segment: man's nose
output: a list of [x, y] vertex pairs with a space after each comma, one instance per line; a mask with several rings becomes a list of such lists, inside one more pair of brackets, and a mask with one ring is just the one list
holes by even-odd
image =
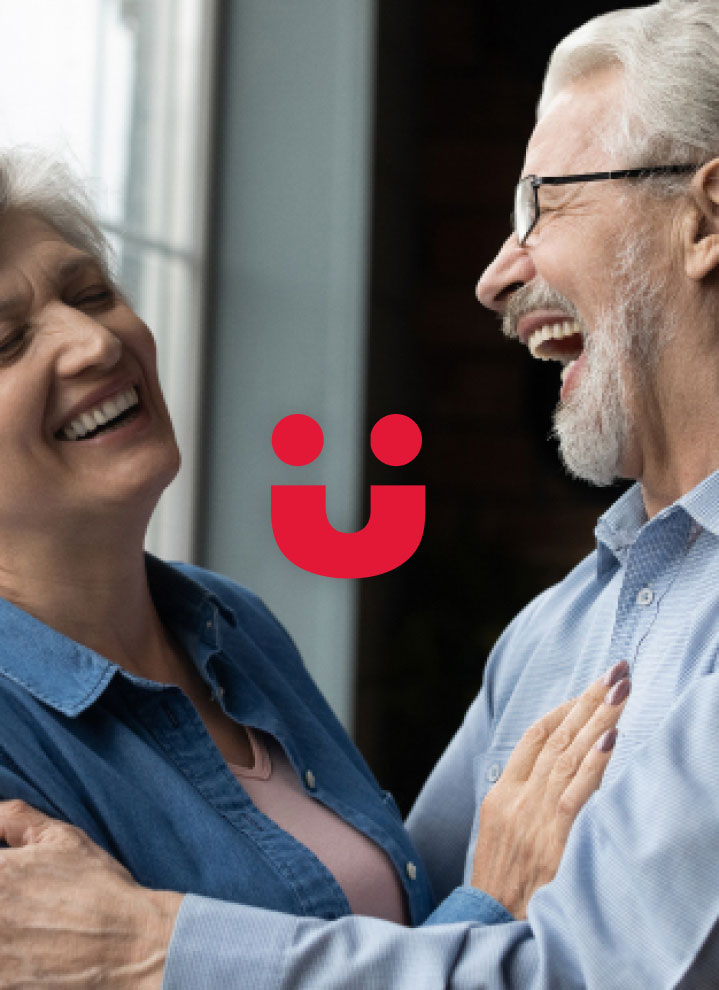
[[104, 371], [112, 369], [118, 362], [122, 353], [122, 343], [118, 335], [93, 316], [71, 307], [63, 306], [61, 311], [56, 310], [52, 317], [60, 342], [60, 348], [56, 363], [57, 374], [68, 377], [80, 375], [87, 371]]
[[476, 287], [476, 297], [485, 307], [503, 313], [507, 303], [514, 291], [532, 280], [537, 273], [529, 254], [517, 241], [516, 235], [512, 234], [505, 242], [494, 260], [483, 273]]

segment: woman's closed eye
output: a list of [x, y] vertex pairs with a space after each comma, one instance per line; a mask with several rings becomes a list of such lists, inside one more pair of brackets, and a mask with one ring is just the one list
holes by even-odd
[[75, 308], [93, 311], [96, 310], [102, 310], [113, 306], [116, 300], [116, 294], [110, 287], [101, 285], [91, 287], [74, 296], [70, 303]]
[[28, 324], [24, 325], [0, 335], [0, 362], [7, 362], [18, 356], [24, 348], [27, 340], [27, 335], [30, 328]]

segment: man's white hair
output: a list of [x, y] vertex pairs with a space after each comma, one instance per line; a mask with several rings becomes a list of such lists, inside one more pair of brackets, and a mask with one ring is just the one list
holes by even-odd
[[86, 252], [95, 259], [109, 275], [111, 251], [86, 188], [66, 164], [36, 149], [22, 148], [0, 150], [0, 217], [10, 210], [20, 210], [31, 213], [54, 227], [68, 243]]
[[622, 69], [623, 97], [620, 113], [612, 132], [602, 136], [608, 154], [626, 157], [626, 167], [687, 162], [701, 164], [719, 155], [719, 0], [663, 0], [652, 5], [611, 12], [592, 19], [566, 37], [556, 48], [550, 59], [538, 108], [538, 117], [542, 116], [556, 93], [576, 79], [615, 66]]

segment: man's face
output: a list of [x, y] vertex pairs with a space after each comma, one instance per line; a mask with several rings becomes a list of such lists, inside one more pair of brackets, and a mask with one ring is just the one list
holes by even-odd
[[[535, 357], [562, 361], [564, 368], [555, 428], [566, 465], [573, 474], [598, 484], [607, 484], [620, 475], [637, 477], [641, 474], [640, 429], [636, 407], [637, 386], [646, 384], [646, 370], [636, 355], [657, 348], [664, 318], [665, 285], [651, 273], [657, 271], [657, 238], [645, 221], [641, 187], [613, 181], [540, 187], [540, 220], [522, 247], [512, 235], [476, 287], [479, 301], [503, 314], [504, 331], [527, 345]], [[619, 102], [619, 77], [613, 72], [602, 72], [586, 78], [559, 93], [535, 129], [528, 146], [523, 175], [565, 175], [627, 167], [628, 162], [610, 162], [598, 136], [611, 124]]]

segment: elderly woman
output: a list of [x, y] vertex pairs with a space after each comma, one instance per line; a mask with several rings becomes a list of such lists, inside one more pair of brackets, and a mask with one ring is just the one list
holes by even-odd
[[[411, 924], [422, 923], [434, 905], [430, 879], [391, 799], [380, 787], [312, 682], [287, 634], [255, 595], [226, 579], [191, 565], [169, 565], [143, 552], [144, 535], [155, 504], [179, 468], [179, 453], [158, 379], [153, 337], [109, 276], [105, 242], [82, 193], [63, 169], [9, 153], [0, 160], [0, 679], [0, 798], [18, 798], [79, 828], [122, 863], [140, 884], [331, 919], [353, 911]], [[596, 685], [578, 703], [558, 709], [530, 739], [505, 787], [525, 786], [536, 760], [544, 776], [534, 783], [537, 800], [504, 831], [521, 837], [523, 824], [537, 815], [553, 768], [543, 744], [558, 725], [564, 746], [573, 746], [582, 767], [574, 783], [572, 813], [556, 828], [555, 810], [563, 784], [542, 814], [558, 842], [538, 842], [542, 869], [511, 853], [523, 865], [518, 913], [534, 887], [555, 869], [571, 819], [602, 776], [625, 691], [600, 705], [606, 687]], [[500, 875], [486, 885], [501, 900], [503, 871], [485, 843], [476, 860]], [[621, 669], [609, 678], [627, 684]]]

